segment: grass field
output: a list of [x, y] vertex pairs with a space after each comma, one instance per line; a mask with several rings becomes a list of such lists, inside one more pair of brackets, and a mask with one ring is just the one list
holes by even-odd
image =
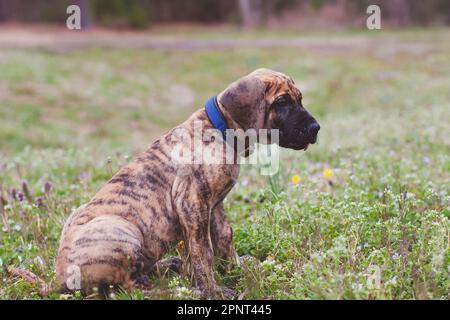
[[[327, 34], [308, 35], [324, 45], [305, 47], [244, 48], [188, 50], [104, 49], [87, 48], [61, 52], [42, 49], [0, 49], [0, 262], [31, 270], [51, 284], [55, 285], [54, 262], [61, 229], [69, 213], [87, 200], [127, 161], [151, 143], [154, 138], [185, 119], [209, 97], [219, 92], [232, 81], [259, 67], [275, 68], [292, 76], [303, 93], [305, 105], [321, 124], [319, 143], [305, 152], [280, 150], [282, 161], [280, 173], [270, 179], [260, 175], [256, 167], [248, 166], [243, 169], [238, 184], [226, 199], [226, 208], [234, 229], [237, 252], [258, 257], [217, 276], [219, 282], [236, 290], [242, 299], [448, 299], [450, 264], [450, 193], [450, 30], [445, 30], [397, 31], [338, 35], [342, 41], [364, 37], [368, 46], [327, 47]], [[171, 275], [152, 279], [153, 288], [145, 291], [120, 292], [110, 298], [196, 298], [188, 276]], [[38, 288], [0, 271], [0, 299], [38, 298]], [[80, 294], [61, 295], [55, 292], [46, 298], [80, 299]]]

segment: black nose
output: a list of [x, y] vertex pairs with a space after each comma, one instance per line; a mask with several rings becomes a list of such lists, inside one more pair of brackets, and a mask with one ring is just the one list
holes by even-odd
[[319, 130], [320, 130], [320, 126], [317, 122], [313, 122], [315, 123], [310, 124], [308, 128], [308, 134], [311, 138], [312, 137], [316, 136]]

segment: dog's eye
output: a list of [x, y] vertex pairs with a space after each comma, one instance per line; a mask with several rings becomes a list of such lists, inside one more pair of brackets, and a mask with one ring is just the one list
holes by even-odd
[[275, 102], [278, 104], [287, 104], [289, 101], [288, 97], [285, 96], [281, 96], [277, 98]]

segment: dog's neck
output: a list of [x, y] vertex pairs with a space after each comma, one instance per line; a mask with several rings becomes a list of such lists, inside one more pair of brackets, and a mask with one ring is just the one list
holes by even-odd
[[227, 125], [227, 128], [236, 130], [239, 129], [243, 129], [243, 127], [234, 120], [232, 118], [229, 114], [226, 109], [220, 101], [221, 99], [221, 94], [217, 95], [217, 105], [219, 110], [222, 114]]
[[[205, 103], [204, 111], [208, 119], [207, 121], [216, 129], [222, 133], [224, 144], [229, 142], [226, 135], [226, 130], [230, 129], [233, 130], [244, 130], [244, 127], [232, 118], [226, 109], [220, 101], [220, 93], [218, 96], [212, 97]], [[245, 149], [240, 152], [239, 153], [240, 156], [247, 157], [253, 152], [253, 146], [248, 145], [246, 140], [244, 142], [246, 146]], [[235, 156], [237, 156], [238, 152], [236, 146], [234, 146]], [[233, 145], [235, 142], [233, 139]]]
[[205, 110], [206, 114], [214, 128], [220, 131], [221, 132], [224, 139], [226, 138], [226, 130], [229, 129], [228, 125], [224, 117], [222, 112], [219, 107], [216, 96], [212, 96], [214, 97], [209, 98], [205, 104]]

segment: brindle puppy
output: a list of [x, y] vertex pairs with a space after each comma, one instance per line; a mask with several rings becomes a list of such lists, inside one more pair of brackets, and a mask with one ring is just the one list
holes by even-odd
[[[232, 229], [226, 219], [222, 201], [235, 183], [239, 173], [239, 164], [179, 164], [170, 157], [174, 146], [174, 136], [177, 129], [184, 129], [194, 137], [194, 123], [201, 121], [203, 131], [214, 128], [203, 107], [193, 114], [189, 119], [160, 138], [132, 162], [121, 169], [94, 197], [91, 201], [74, 212], [68, 219], [63, 230], [57, 260], [57, 276], [62, 285], [70, 289], [80, 289], [84, 292], [110, 285], [131, 286], [151, 271], [157, 261], [180, 240], [184, 240], [187, 248], [190, 265], [195, 284], [206, 298], [223, 298], [223, 290], [216, 284], [213, 274], [213, 257], [217, 256], [223, 259], [232, 259], [235, 255], [232, 240]], [[266, 69], [258, 69], [230, 85], [217, 97], [218, 107], [229, 129], [279, 129], [280, 146], [297, 150], [306, 149], [309, 144], [316, 142], [319, 125], [302, 105], [302, 96], [291, 78], [281, 73]], [[207, 147], [227, 144], [222, 138], [203, 144]], [[185, 151], [191, 151], [190, 144], [184, 144]], [[236, 152], [231, 147], [227, 152]], [[220, 157], [228, 156], [225, 151]]]

